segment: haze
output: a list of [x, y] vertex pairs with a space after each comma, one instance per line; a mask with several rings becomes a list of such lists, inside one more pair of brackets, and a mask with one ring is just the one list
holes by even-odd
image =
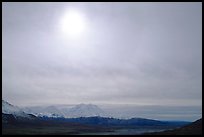
[[[180, 107], [176, 111], [186, 112], [186, 107], [181, 106], [187, 106], [188, 111], [195, 110], [189, 118], [185, 113], [172, 117], [172, 119], [196, 120], [201, 117], [202, 113], [202, 3], [129, 3], [41, 3], [33, 2], [25, 3], [21, 2], [17, 3], [4, 3], [2, 9], [2, 98], [16, 105], [22, 106], [37, 105], [89, 103], [98, 104], [114, 104], [118, 105], [123, 104], [146, 106], [151, 105], [167, 107]], [[60, 29], [60, 20], [68, 9], [73, 9], [84, 15], [86, 27], [82, 33], [74, 38], [64, 34]], [[153, 111], [162, 112], [162, 109]]]

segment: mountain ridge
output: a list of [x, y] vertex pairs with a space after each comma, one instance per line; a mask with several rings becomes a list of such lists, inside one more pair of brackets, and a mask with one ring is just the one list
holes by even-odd
[[169, 130], [161, 132], [149, 133], [149, 135], [202, 135], [202, 119], [203, 118], [199, 119], [191, 123], [179, 128], [171, 130]]

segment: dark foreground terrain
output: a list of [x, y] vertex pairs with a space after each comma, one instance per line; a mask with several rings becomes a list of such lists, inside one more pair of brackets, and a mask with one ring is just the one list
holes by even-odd
[[97, 117], [93, 117], [69, 118], [55, 118], [41, 117], [41, 118], [33, 116], [30, 118], [17, 117], [13, 115], [9, 114], [2, 114], [2, 134], [13, 134], [24, 135], [28, 134], [33, 135], [43, 135], [47, 134], [52, 135], [78, 135], [76, 134], [85, 135], [136, 135], [153, 132], [160, 132], [166, 130], [173, 129], [184, 126], [189, 122], [167, 122], [148, 119], [136, 118], [126, 120], [120, 119], [111, 118]]
[[168, 129], [170, 128], [164, 127], [121, 127], [111, 126], [107, 127], [103, 126], [99, 126], [79, 125], [55, 126], [57, 125], [49, 126], [22, 126], [16, 125], [18, 126], [11, 126], [2, 128], [2, 134], [15, 135], [79, 135], [77, 134], [82, 135], [137, 135], [149, 132], [156, 132], [163, 131]]
[[183, 127], [172, 130], [163, 131], [163, 132], [148, 133], [148, 135], [202, 135], [202, 118], [188, 125], [184, 126]]
[[2, 134], [17, 135], [51, 135], [68, 135], [72, 134], [72, 135], [76, 134], [98, 132], [108, 132], [111, 130], [106, 128], [100, 127], [87, 126], [79, 125], [70, 125], [58, 126], [54, 125], [52, 126], [11, 126], [4, 128], [2, 128]]

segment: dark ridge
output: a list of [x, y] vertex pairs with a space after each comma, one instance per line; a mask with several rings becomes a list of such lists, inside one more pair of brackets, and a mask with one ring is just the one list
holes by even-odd
[[177, 129], [171, 130], [160, 132], [152, 133], [148, 133], [148, 135], [202, 135], [202, 118], [194, 122], [192, 122], [192, 123]]

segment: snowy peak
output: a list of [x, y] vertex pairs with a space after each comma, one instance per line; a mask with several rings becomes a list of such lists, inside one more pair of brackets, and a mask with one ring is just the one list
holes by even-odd
[[78, 105], [77, 105], [73, 107], [70, 109], [68, 115], [67, 113], [67, 117], [84, 117], [99, 116], [105, 116], [105, 112], [97, 106], [92, 104], [80, 104]]
[[64, 115], [57, 107], [53, 106], [49, 106], [45, 108], [44, 109], [44, 113], [42, 113], [40, 114], [46, 116], [51, 117], [64, 117]]
[[37, 107], [29, 107], [23, 108], [24, 111], [28, 113], [30, 113], [36, 116], [40, 116], [55, 117], [64, 117], [63, 111], [62, 113], [58, 108], [54, 106], [41, 107], [35, 106]]
[[31, 117], [23, 111], [18, 107], [11, 104], [3, 100], [2, 101], [2, 113], [7, 114], [11, 114], [15, 116], [26, 117]]
[[3, 100], [2, 101], [2, 113], [9, 114], [17, 113], [21, 113], [21, 109], [17, 107], [12, 105], [9, 103]]
[[45, 116], [48, 117], [61, 117], [70, 118], [85, 117], [89, 117], [98, 116], [103, 117], [108, 116], [103, 110], [96, 105], [90, 104], [79, 104], [71, 107], [65, 107], [61, 108], [56, 106], [37, 106], [20, 108], [16, 106], [14, 106], [3, 100], [2, 101], [2, 106], [3, 112], [1, 113], [8, 114], [13, 114], [14, 116], [29, 117], [28, 113], [29, 114], [30, 114], [41, 117]]

